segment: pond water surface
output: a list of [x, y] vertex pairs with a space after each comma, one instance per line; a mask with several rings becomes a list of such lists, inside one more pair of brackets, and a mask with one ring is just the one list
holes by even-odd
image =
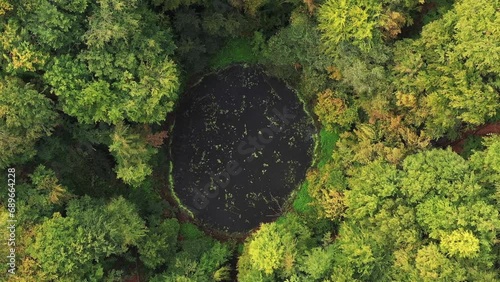
[[229, 232], [244, 232], [256, 227], [262, 222], [271, 221], [279, 215], [286, 200], [290, 194], [303, 180], [307, 169], [310, 165], [312, 153], [314, 128], [295, 92], [278, 79], [268, 76], [258, 67], [246, 67], [239, 65], [206, 76], [184, 94], [177, 110], [171, 149], [173, 164], [174, 191], [184, 206], [191, 210], [197, 219], [210, 227]]

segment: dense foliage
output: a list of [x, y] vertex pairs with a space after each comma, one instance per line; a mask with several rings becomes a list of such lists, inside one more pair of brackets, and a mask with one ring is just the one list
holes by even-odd
[[[7, 281], [190, 281], [500, 281], [500, 137], [496, 134], [468, 137], [463, 134], [479, 126], [500, 121], [500, 0], [409, 0], [401, 1], [349, 0], [173, 0], [74, 0], [0, 0], [0, 162], [2, 187], [7, 187], [7, 167], [16, 169], [16, 275], [7, 276]], [[169, 201], [167, 143], [170, 115], [183, 91], [200, 75], [235, 63], [260, 64], [269, 72], [293, 86], [318, 125], [316, 160], [280, 219], [262, 225], [239, 244], [233, 239], [217, 240], [184, 218], [180, 209]], [[1, 189], [1, 240], [7, 240], [8, 201], [6, 189]], [[464, 151], [460, 156], [446, 145], [465, 138]], [[0, 261], [6, 270], [8, 250], [2, 242]]]

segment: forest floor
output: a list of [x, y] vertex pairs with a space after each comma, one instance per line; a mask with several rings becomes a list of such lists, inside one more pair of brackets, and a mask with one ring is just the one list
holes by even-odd
[[463, 151], [466, 141], [469, 136], [485, 136], [491, 134], [499, 134], [500, 132], [500, 122], [493, 122], [495, 123], [491, 123], [480, 126], [472, 130], [471, 130], [464, 132], [460, 138], [452, 143], [450, 145], [453, 151], [457, 153], [461, 153]]

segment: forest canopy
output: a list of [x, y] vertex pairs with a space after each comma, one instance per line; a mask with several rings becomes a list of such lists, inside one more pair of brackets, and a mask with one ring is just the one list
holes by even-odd
[[[144, 0], [0, 0], [0, 160], [2, 191], [0, 197], [2, 281], [411, 281], [500, 281], [500, 0], [407, 0], [403, 1], [347, 0]], [[242, 234], [229, 234], [215, 230], [190, 217], [172, 190], [170, 149], [172, 132], [180, 100], [202, 76], [236, 65], [260, 67], [292, 88], [313, 120], [315, 149], [311, 168], [274, 219]]]

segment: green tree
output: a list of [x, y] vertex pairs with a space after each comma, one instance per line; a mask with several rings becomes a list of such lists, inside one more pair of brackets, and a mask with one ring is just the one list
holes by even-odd
[[339, 238], [335, 243], [342, 252], [335, 258], [335, 265], [348, 274], [349, 279], [359, 279], [364, 281], [387, 280], [461, 281], [482, 279], [494, 277], [494, 245], [500, 225], [500, 218], [492, 196], [494, 191], [488, 188], [473, 171], [470, 163], [450, 150], [431, 150], [407, 156], [399, 167], [381, 159], [357, 168], [348, 181], [348, 189], [344, 192], [347, 209], [345, 215], [346, 221], [341, 224]]
[[[470, 127], [483, 124], [496, 115], [500, 101], [498, 94], [498, 80], [499, 70], [492, 62], [498, 54], [498, 46], [494, 46], [494, 42], [499, 41], [498, 32], [493, 32], [498, 24], [498, 9], [500, 5], [498, 1], [472, 1], [466, 0], [455, 4], [453, 9], [444, 14], [442, 18], [424, 26], [420, 39], [405, 40], [397, 44], [395, 50], [395, 86], [399, 91], [397, 103], [401, 108], [408, 112], [406, 119], [417, 126], [424, 127], [427, 135], [436, 138], [446, 134], [452, 137], [456, 137], [457, 128], [463, 123]], [[490, 50], [493, 55], [489, 56], [478, 50]], [[482, 7], [479, 14], [477, 7]]]
[[489, 189], [496, 191], [494, 197], [497, 202], [500, 202], [500, 135], [494, 135], [488, 138], [485, 138], [483, 142], [486, 147], [485, 151], [479, 151], [474, 153], [470, 159], [472, 168], [478, 177], [481, 184]]
[[247, 13], [252, 16], [256, 16], [259, 9], [261, 8], [269, 2], [269, 0], [251, 0], [247, 1], [235, 0], [230, 0], [229, 2], [234, 6], [240, 9], [242, 9]]
[[285, 279], [291, 277], [298, 272], [298, 262], [309, 244], [314, 242], [311, 237], [311, 231], [301, 220], [297, 215], [289, 214], [279, 222], [261, 224], [260, 228], [246, 243], [242, 254], [238, 262], [238, 280], [243, 282], [248, 281], [272, 281]]
[[304, 68], [317, 71], [321, 71], [325, 72], [328, 65], [327, 57], [321, 52], [320, 43], [320, 33], [314, 28], [314, 24], [310, 18], [301, 11], [294, 11], [290, 19], [291, 23], [290, 25], [282, 29], [275, 35], [270, 37], [265, 47], [264, 54], [266, 63], [277, 66], [293, 68], [296, 64]]
[[452, 35], [456, 43], [455, 51], [457, 56], [461, 59], [465, 60], [465, 65], [470, 69], [475, 68], [483, 75], [494, 73], [498, 76], [500, 72], [500, 68], [497, 63], [500, 58], [500, 46], [496, 43], [500, 38], [498, 31], [498, 25], [500, 25], [500, 13], [498, 9], [500, 5], [499, 1], [467, 1], [461, 1], [456, 3], [454, 9], [456, 13], [455, 33]]
[[319, 9], [318, 16], [319, 23], [318, 27], [322, 32], [323, 39], [328, 50], [332, 51], [341, 43], [346, 42], [350, 42], [355, 46], [365, 50], [369, 49], [375, 42], [380, 41], [381, 37], [380, 30], [378, 29], [381, 15], [382, 15], [382, 3], [375, 1], [369, 1], [347, 0], [336, 1], [330, 0], [321, 5]]
[[457, 267], [457, 265], [448, 259], [445, 254], [439, 251], [439, 248], [435, 244], [431, 244], [424, 247], [419, 250], [415, 259], [416, 264], [416, 268], [419, 272], [420, 279], [424, 281], [446, 281], [450, 280], [455, 281], [466, 281], [466, 277], [464, 269]]
[[59, 50], [63, 48], [67, 50], [72, 44], [79, 43], [83, 34], [82, 24], [81, 23], [84, 19], [84, 13], [89, 5], [87, 0], [68, 1], [64, 0], [53, 1], [41, 0], [23, 0], [16, 4], [17, 19], [22, 22], [22, 26], [26, 28], [36, 39], [37, 45], [46, 50]]
[[85, 45], [78, 55], [67, 54], [55, 57], [44, 76], [45, 81], [52, 87], [53, 93], [59, 97], [59, 101], [64, 112], [77, 118], [82, 123], [104, 122], [114, 124], [124, 120], [145, 123], [155, 123], [165, 120], [166, 114], [172, 110], [179, 86], [176, 65], [169, 57], [175, 48], [169, 30], [159, 28], [162, 19], [148, 10], [138, 1], [100, 1], [98, 5], [94, 5], [89, 20], [89, 27], [83, 36]]
[[334, 51], [337, 46], [342, 43], [349, 43], [362, 50], [366, 51], [378, 44], [382, 44], [384, 40], [389, 40], [395, 38], [401, 31], [403, 25], [413, 23], [409, 13], [416, 9], [418, 4], [424, 3], [420, 0], [390, 1], [387, 0], [381, 1], [340, 0], [342, 1], [327, 0], [319, 7], [318, 16], [318, 28], [322, 31], [325, 47], [329, 52]]
[[282, 240], [284, 239], [280, 233], [277, 224], [262, 224], [258, 232], [248, 246], [248, 251], [252, 264], [257, 270], [262, 271], [267, 275], [271, 275], [275, 270], [281, 266], [285, 254], [286, 248]]
[[308, 194], [314, 199], [314, 203], [319, 212], [319, 216], [327, 218], [334, 221], [339, 220], [344, 214], [346, 206], [345, 201], [344, 192], [346, 188], [346, 180], [340, 170], [336, 170], [335, 166], [328, 162], [327, 164], [316, 170], [311, 170], [307, 173], [306, 178], [308, 182]]
[[158, 225], [149, 229], [148, 236], [144, 237], [139, 245], [140, 258], [144, 265], [151, 269], [155, 269], [173, 258], [177, 244], [177, 238], [180, 226], [176, 219], [167, 219]]
[[180, 245], [180, 250], [170, 262], [168, 265], [167, 271], [152, 278], [150, 281], [198, 281], [202, 282], [215, 281], [221, 281], [227, 278], [227, 272], [228, 268], [227, 263], [231, 253], [231, 248], [227, 245], [206, 237], [182, 241]]
[[10, 165], [25, 162], [34, 156], [36, 152], [35, 147], [36, 142], [41, 138], [50, 135], [56, 124], [57, 115], [53, 108], [53, 102], [47, 98], [36, 90], [32, 85], [23, 83], [20, 79], [13, 77], [5, 77], [0, 80], [0, 146], [3, 150], [0, 154], [0, 168], [4, 168]]
[[48, 169], [43, 165], [39, 165], [35, 170], [32, 175], [30, 175], [32, 182], [35, 186], [37, 190], [41, 190], [48, 195], [48, 201], [53, 204], [60, 204], [64, 202], [69, 199], [71, 195], [64, 186], [61, 185], [54, 171], [50, 169]]
[[64, 51], [68, 52], [80, 43], [84, 32], [85, 13], [89, 5], [87, 0], [68, 1], [60, 0], [56, 1], [38, 0], [22, 0], [12, 4], [5, 3], [3, 10], [2, 25], [0, 29], [2, 36], [0, 36], [0, 49], [3, 54], [2, 64], [7, 72], [11, 73], [34, 72], [38, 70], [43, 70], [49, 59], [51, 53], [57, 51]]
[[460, 230], [451, 231], [452, 233], [445, 235], [442, 239], [440, 243], [440, 247], [443, 251], [451, 256], [455, 256], [463, 258], [471, 258], [476, 257], [479, 253], [480, 245], [479, 239], [475, 237], [473, 233], [469, 230], [458, 229]]
[[158, 151], [147, 143], [144, 137], [140, 135], [137, 131], [130, 132], [130, 128], [122, 124], [117, 124], [111, 136], [111, 145], [109, 146], [109, 150], [116, 160], [117, 164], [115, 168], [118, 178], [123, 180], [126, 183], [136, 187], [142, 183], [152, 172], [152, 169], [149, 163], [150, 159]]
[[306, 252], [305, 256], [301, 258], [298, 267], [299, 269], [307, 274], [310, 281], [315, 281], [319, 279], [324, 278], [331, 271], [331, 267], [333, 264], [334, 254], [337, 250], [335, 249], [334, 245], [330, 245], [325, 247], [316, 247], [311, 249]]
[[320, 42], [320, 33], [315, 27], [314, 23], [309, 17], [303, 9], [295, 9], [290, 17], [290, 25], [284, 28], [280, 29], [278, 33], [270, 37], [262, 51], [261, 61], [270, 67], [273, 74], [286, 79], [293, 85], [296, 85], [302, 98], [308, 102], [312, 102], [317, 93], [325, 88], [328, 80], [327, 68], [330, 64], [329, 57], [322, 52]]
[[199, 0], [151, 0], [151, 1], [154, 6], [161, 7], [163, 11], [169, 11], [174, 10], [182, 6], [187, 6], [201, 2], [203, 1]]
[[14, 73], [22, 72], [35, 71], [44, 67], [48, 57], [47, 53], [37, 48], [36, 44], [27, 40], [29, 37], [29, 31], [23, 28], [18, 21], [13, 20], [3, 24], [2, 30], [2, 35], [0, 39], [2, 55], [0, 59], [1, 64], [5, 72], [16, 74]]
[[130, 246], [136, 245], [146, 232], [144, 223], [137, 213], [134, 206], [121, 197], [112, 200], [108, 204], [87, 197], [70, 201], [67, 210], [67, 215], [63, 218], [58, 212], [50, 219], [42, 223], [35, 231], [35, 240], [28, 250], [28, 254], [34, 258], [38, 263], [42, 272], [52, 279], [63, 281], [88, 280], [100, 280], [103, 276], [103, 260], [111, 255], [119, 255], [127, 251]]
[[334, 130], [333, 125], [338, 125], [344, 128], [350, 128], [351, 125], [358, 120], [358, 108], [356, 107], [349, 106], [347, 101], [348, 97], [347, 95], [343, 93], [338, 91], [334, 92], [330, 89], [326, 89], [324, 92], [319, 93], [317, 103], [314, 108], [314, 112], [318, 117], [318, 119], [323, 125], [326, 129], [332, 131]]

